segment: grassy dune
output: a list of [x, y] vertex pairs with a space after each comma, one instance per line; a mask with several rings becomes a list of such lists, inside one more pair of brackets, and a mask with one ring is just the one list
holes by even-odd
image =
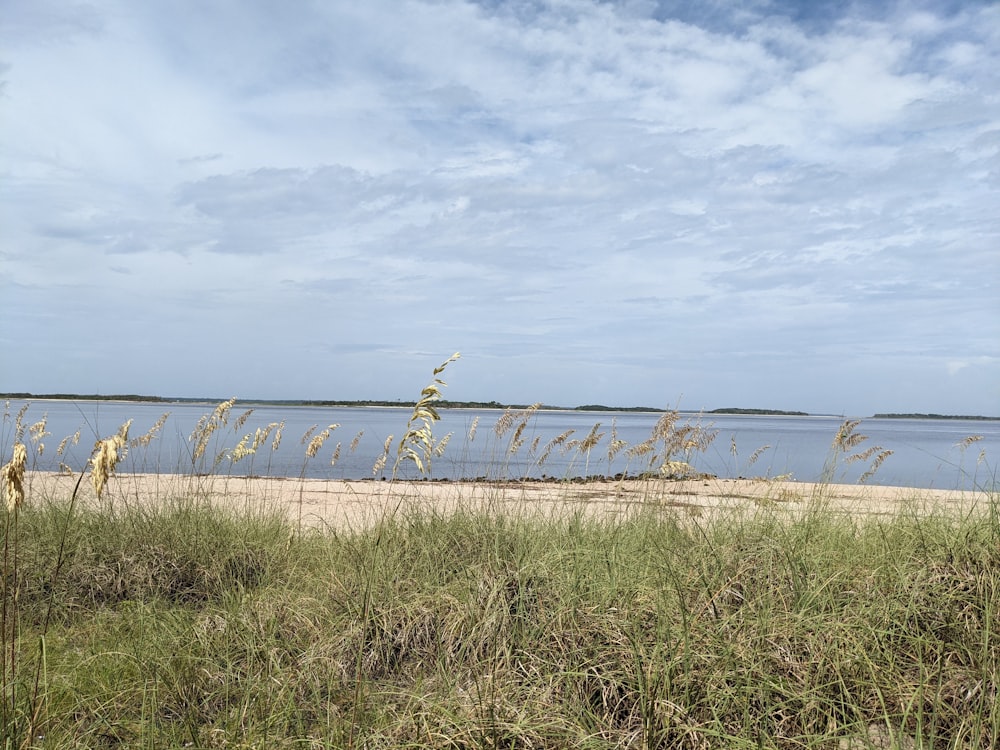
[[64, 498], [36, 498], [18, 514], [16, 601], [8, 601], [3, 730], [10, 747], [491, 747], [831, 747], [995, 747], [1000, 740], [1000, 624], [1000, 523], [995, 512], [963, 518], [906, 516], [865, 521], [815, 512], [792, 522], [763, 509], [702, 525], [658, 509], [618, 523], [576, 516], [526, 521], [466, 509], [448, 516], [402, 513], [354, 534], [299, 533], [282, 515], [224, 512], [187, 496], [153, 510], [90, 510], [70, 516]]
[[[1000, 746], [1000, 497], [985, 490], [976, 512], [897, 513], [863, 518], [830, 511], [818, 494], [795, 516], [766, 503], [700, 519], [656, 495], [630, 516], [606, 518], [573, 510], [571, 484], [563, 508], [547, 516], [498, 512], [491, 503], [473, 499], [448, 512], [389, 503], [377, 522], [352, 530], [305, 526], [261, 503], [222, 509], [197, 490], [140, 504], [115, 495], [108, 482], [129, 443], [126, 430], [97, 444], [87, 472], [98, 502], [82, 503], [78, 492], [52, 494], [27, 484], [20, 429], [2, 480], [8, 507], [3, 533], [1, 737], [8, 748], [833, 748], [990, 748]], [[432, 434], [441, 367], [418, 402], [394, 458], [424, 466], [440, 444]], [[858, 448], [854, 426], [844, 423], [830, 461]], [[672, 474], [682, 462], [662, 449], [657, 459]], [[660, 434], [650, 451], [672, 439]]]

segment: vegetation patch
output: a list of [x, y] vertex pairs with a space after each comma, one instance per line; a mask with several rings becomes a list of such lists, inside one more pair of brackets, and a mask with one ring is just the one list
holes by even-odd
[[[900, 517], [866, 522], [814, 513], [796, 521], [763, 510], [700, 524], [661, 507], [613, 524], [579, 516], [529, 522], [467, 509], [450, 515], [400, 513], [358, 534], [301, 533], [275, 517], [220, 515], [192, 498], [156, 514], [94, 510], [76, 513], [65, 540], [60, 539], [67, 508], [57, 502], [21, 509], [17, 568], [7, 575], [5, 739], [26, 747], [720, 747], [839, 747], [885, 732], [900, 747], [993, 747], [1000, 739], [997, 687], [1000, 676], [1000, 530], [995, 515], [969, 519]], [[51, 579], [54, 551], [63, 543], [65, 560], [57, 580]], [[53, 609], [42, 649], [38, 642], [49, 605]]]

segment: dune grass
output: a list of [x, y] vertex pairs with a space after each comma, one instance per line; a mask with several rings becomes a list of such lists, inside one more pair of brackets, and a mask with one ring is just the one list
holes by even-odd
[[[3, 530], [0, 732], [5, 748], [832, 748], [988, 748], [1000, 746], [1000, 497], [984, 491], [978, 512], [858, 517], [830, 512], [819, 493], [795, 516], [766, 503], [698, 519], [655, 495], [631, 515], [603, 518], [574, 509], [571, 484], [564, 507], [551, 515], [499, 513], [489, 500], [461, 502], [450, 512], [408, 506], [393, 480], [401, 461], [427, 468], [443, 446], [432, 433], [442, 382], [437, 377], [454, 357], [435, 371], [398, 443], [385, 511], [377, 522], [352, 531], [307, 527], [261, 503], [223, 509], [198, 490], [144, 505], [101, 496], [128, 441], [128, 426], [95, 446], [89, 472], [97, 504], [36, 492], [24, 480], [23, 429], [15, 431], [13, 459], [2, 468], [8, 512]], [[685, 468], [675, 452], [698, 447], [697, 436], [667, 419], [637, 448], [612, 444], [641, 458], [655, 454], [665, 477]], [[192, 441], [192, 477], [223, 455], [214, 442], [233, 402], [226, 402], [204, 421], [202, 439]], [[505, 459], [523, 438], [528, 413], [511, 413], [495, 430]], [[863, 440], [848, 421], [834, 440], [831, 469]], [[589, 461], [597, 426], [578, 446], [582, 461]], [[880, 459], [878, 447], [858, 460]], [[327, 440], [336, 424], [311, 439]]]
[[[9, 747], [464, 747], [720, 748], [725, 747], [995, 747], [1000, 738], [996, 689], [1000, 675], [1000, 529], [995, 515], [858, 520], [816, 512], [792, 521], [763, 509], [701, 525], [658, 509], [613, 522], [571, 515], [545, 520], [492, 516], [468, 507], [450, 515], [402, 512], [375, 527], [349, 534], [300, 533], [282, 516], [219, 511], [191, 496], [152, 510], [78, 511], [64, 537], [67, 506], [56, 498], [21, 509], [15, 679], [8, 680], [3, 729]], [[52, 580], [51, 562], [60, 543], [65, 549], [61, 574]], [[38, 665], [42, 678], [33, 704], [33, 681]], [[24, 736], [36, 705], [33, 735]], [[49, 618], [42, 648], [39, 628]]]

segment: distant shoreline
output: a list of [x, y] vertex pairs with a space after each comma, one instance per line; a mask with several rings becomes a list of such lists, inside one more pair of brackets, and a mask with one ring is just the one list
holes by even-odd
[[1000, 417], [992, 416], [970, 415], [946, 415], [931, 413], [876, 413], [870, 418], [881, 419], [910, 419], [933, 420], [983, 421], [1000, 421]]
[[[29, 401], [80, 401], [167, 404], [218, 404], [228, 399], [223, 398], [150, 396], [133, 394], [36, 394], [19, 392], [15, 393], [0, 393], [0, 399]], [[371, 407], [411, 409], [415, 402], [379, 400], [251, 399], [237, 399], [240, 404], [255, 406], [292, 407], [332, 407], [355, 408]], [[725, 416], [779, 416], [828, 417], [833, 415], [771, 409], [725, 407], [711, 410], [690, 412], [684, 409], [680, 412]], [[667, 413], [668, 409], [645, 406], [620, 407], [592, 404], [570, 407], [541, 404], [536, 408], [547, 411], [639, 413]], [[1000, 421], [1000, 416], [964, 415], [949, 415], [933, 413], [876, 413], [867, 419], [906, 419], [972, 421]], [[437, 408], [446, 409], [526, 410], [536, 406], [527, 404], [506, 404], [495, 401], [458, 401], [442, 400], [436, 403]]]

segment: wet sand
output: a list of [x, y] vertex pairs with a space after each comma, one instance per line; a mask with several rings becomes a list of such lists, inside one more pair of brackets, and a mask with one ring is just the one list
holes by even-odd
[[[761, 479], [729, 479], [707, 478], [686, 480], [634, 479], [575, 482], [539, 481], [474, 482], [327, 480], [265, 477], [259, 478], [157, 474], [126, 474], [113, 477], [99, 502], [86, 476], [77, 495], [81, 504], [126, 507], [130, 505], [163, 503], [180, 498], [194, 498], [239, 511], [282, 511], [294, 522], [312, 527], [342, 530], [370, 526], [390, 514], [420, 511], [444, 514], [464, 510], [543, 518], [578, 513], [597, 518], [620, 519], [636, 513], [659, 510], [692, 519], [707, 519], [716, 515], [765, 509], [792, 517], [810, 511], [852, 514], [860, 518], [888, 517], [904, 513], [926, 514], [937, 513], [964, 514], [986, 512], [998, 496], [994, 493], [864, 485], [819, 484]], [[69, 498], [79, 476], [33, 471], [27, 478], [27, 503]]]

